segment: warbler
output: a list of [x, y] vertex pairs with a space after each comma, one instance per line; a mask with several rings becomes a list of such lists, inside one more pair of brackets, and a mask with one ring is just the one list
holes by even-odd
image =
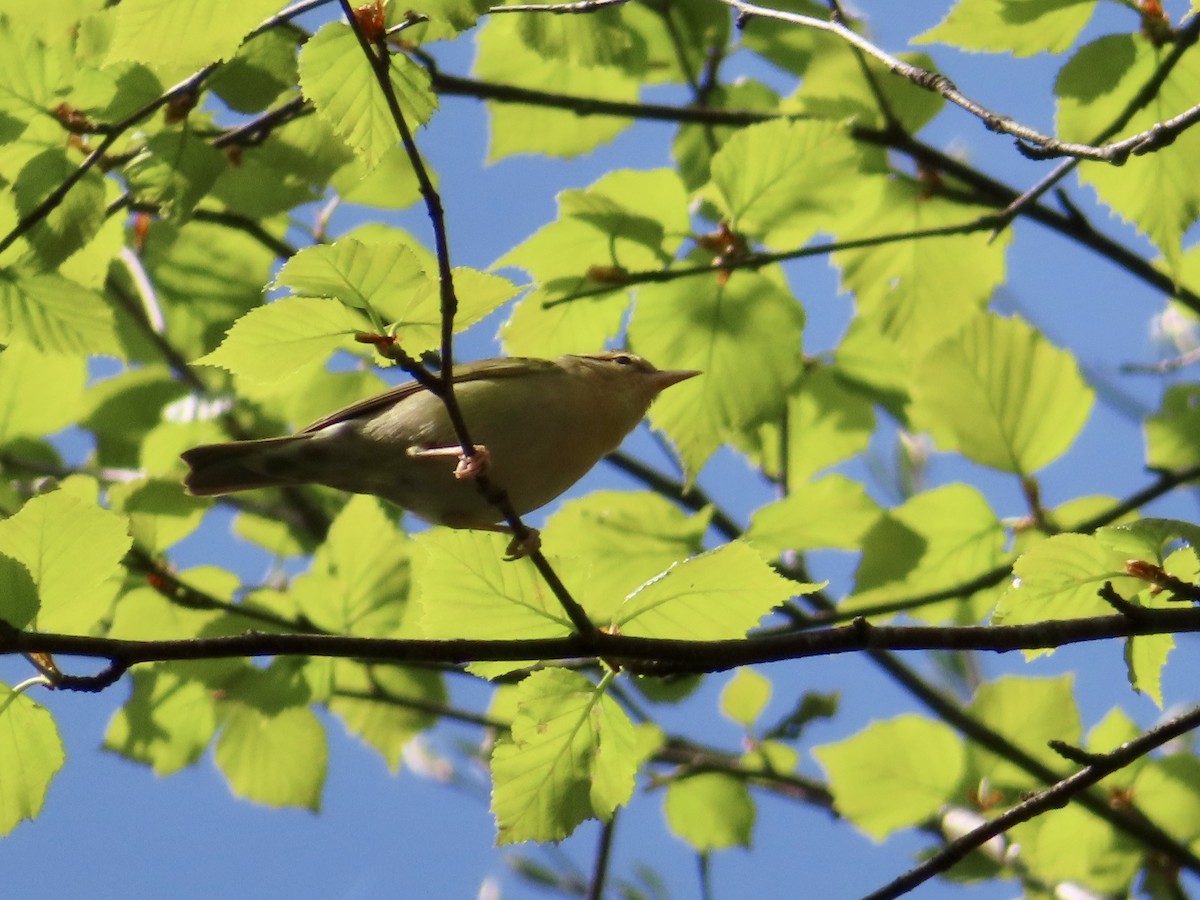
[[481, 471], [505, 491], [518, 516], [541, 507], [571, 487], [638, 424], [660, 391], [701, 373], [689, 370], [661, 371], [639, 356], [619, 350], [545, 360], [530, 358], [488, 359], [454, 368], [454, 392], [476, 452], [464, 455], [442, 400], [415, 380], [346, 407], [291, 436], [199, 446], [181, 454], [190, 469], [183, 483], [192, 495], [216, 495], [256, 488], [311, 484], [382, 497], [430, 522], [457, 528], [506, 531], [500, 511], [469, 480]]

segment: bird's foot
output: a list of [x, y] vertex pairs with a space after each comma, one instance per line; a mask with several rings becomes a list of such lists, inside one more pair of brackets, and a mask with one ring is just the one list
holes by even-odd
[[525, 557], [539, 550], [541, 546], [540, 532], [534, 528], [529, 528], [523, 538], [514, 536], [506, 549], [505, 561], [514, 561]]
[[457, 446], [428, 448], [416, 447], [408, 447], [407, 454], [412, 458], [452, 457], [458, 459], [454, 471], [455, 479], [464, 480], [473, 479], [486, 473], [490, 467], [491, 461], [490, 453], [484, 445], [476, 444], [473, 448], [473, 453], [469, 456], [462, 452], [462, 448]]

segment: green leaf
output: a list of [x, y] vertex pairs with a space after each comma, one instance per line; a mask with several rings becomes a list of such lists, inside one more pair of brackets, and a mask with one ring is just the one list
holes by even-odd
[[[458, 267], [451, 270], [458, 302], [454, 319], [454, 333], [460, 333], [480, 321], [514, 296], [519, 290], [514, 283], [503, 277], [469, 268]], [[394, 325], [402, 337], [405, 345], [410, 351], [436, 348], [440, 343], [441, 303], [440, 285], [430, 278], [417, 292], [410, 306], [399, 315], [392, 311]], [[422, 326], [431, 313], [434, 319], [434, 327]]]
[[222, 367], [240, 377], [263, 383], [278, 382], [305, 367], [322, 365], [335, 350], [357, 350], [353, 335], [372, 328], [367, 320], [339, 302], [322, 298], [288, 297], [253, 310], [233, 324], [221, 346], [197, 360], [197, 364]]
[[1117, 591], [1128, 596], [1140, 589], [1138, 583], [1125, 575], [1124, 567], [1127, 556], [1093, 536], [1077, 534], [1059, 534], [1039, 542], [1019, 557], [1013, 567], [1014, 583], [1002, 596], [993, 616], [993, 623], [1011, 625], [1058, 619], [1083, 618], [1111, 613], [1113, 609], [1098, 596], [1098, 590], [1107, 581], [1112, 581]]
[[964, 327], [958, 334], [929, 349], [914, 369], [913, 397], [919, 419], [926, 422], [939, 440], [947, 440], [975, 462], [1026, 476], [1052, 462], [1069, 448], [1086, 421], [1095, 395], [1084, 382], [1072, 354], [1051, 345], [1045, 338], [1021, 320], [985, 315]]
[[[32, 247], [37, 266], [44, 270], [52, 270], [85, 245], [97, 234], [105, 220], [106, 191], [103, 177], [93, 169], [79, 180], [54, 208], [34, 227], [23, 235]], [[74, 174], [78, 164], [64, 149], [45, 150], [33, 158], [23, 167], [12, 188], [18, 211], [22, 217], [29, 215], [67, 178]]]
[[761, 508], [754, 513], [745, 537], [747, 541], [772, 558], [786, 550], [805, 550], [823, 548], [859, 549], [864, 536], [879, 520], [884, 511], [867, 495], [863, 484], [841, 475], [832, 475], [812, 482], [807, 482], [792, 490], [786, 498]]
[[[55, 105], [55, 99], [63, 78], [62, 59], [58, 53], [48, 52], [44, 43], [18, 31], [10, 23], [8, 16], [0, 24], [0, 114], [23, 124], [42, 116]], [[49, 8], [38, 8], [38, 34], [50, 33], [44, 17], [50, 13]]]
[[[331, 372], [326, 368], [312, 367], [298, 371], [292, 378], [269, 388], [264, 400], [289, 422], [299, 427], [307, 425], [363, 399], [381, 394], [392, 386], [380, 376], [374, 368], [357, 368], [349, 371]], [[298, 538], [308, 544], [312, 539], [298, 533]]]
[[85, 360], [81, 357], [66, 357], [41, 353], [26, 344], [17, 343], [0, 350], [0, 444], [19, 438], [50, 435], [71, 424], [79, 414], [87, 376]]
[[[945, 106], [945, 100], [936, 93], [919, 87], [906, 78], [895, 77], [883, 64], [872, 58], [844, 52], [841, 39], [819, 34], [816, 39], [826, 48], [807, 65], [799, 88], [787, 102], [796, 102], [804, 113], [814, 118], [836, 120], [852, 119], [860, 126], [886, 128], [889, 124], [883, 113], [884, 108], [909, 134], [915, 134]], [[924, 53], [899, 53], [897, 59], [932, 72], [938, 70], [934, 60]], [[827, 11], [821, 9], [815, 13], [818, 18], [827, 18]], [[863, 73], [864, 61], [874, 83]], [[875, 92], [882, 93], [885, 102], [881, 104]]]
[[883, 323], [876, 318], [869, 319], [859, 316], [852, 320], [843, 339], [835, 351], [835, 363], [837, 372], [848, 385], [881, 405], [901, 423], [908, 424], [905, 409], [909, 401], [910, 361], [897, 340], [883, 331]]
[[417, 734], [433, 726], [437, 720], [436, 714], [420, 708], [404, 706], [406, 700], [427, 708], [448, 705], [449, 697], [442, 675], [434, 671], [386, 666], [368, 668], [348, 660], [336, 660], [334, 666], [335, 677], [334, 694], [328, 705], [330, 710], [340, 718], [348, 730], [381, 754], [393, 772], [397, 771], [406, 747]]
[[148, 766], [159, 776], [165, 776], [190, 766], [199, 761], [216, 731], [217, 721], [213, 691], [202, 682], [184, 678], [163, 663], [148, 667], [140, 667], [132, 673], [133, 695], [112, 718], [104, 738], [104, 748], [125, 758]]
[[631, 595], [617, 610], [612, 621], [613, 629], [624, 635], [689, 640], [718, 640], [744, 637], [769, 612], [795, 595], [818, 589], [820, 585], [796, 583], [777, 575], [754, 550], [741, 542], [734, 542], [673, 566], [651, 580]]
[[665, 498], [648, 492], [629, 493], [610, 491], [598, 491], [579, 499], [570, 501], [550, 517], [542, 531], [543, 545], [570, 549], [561, 575], [575, 591], [576, 598], [595, 621], [609, 620], [622, 601], [637, 588], [675, 562], [700, 552], [710, 516], [704, 514], [689, 516]]
[[[579, 67], [562, 60], [546, 59], [524, 46], [519, 34], [520, 20], [535, 18], [521, 15], [491, 16], [476, 35], [477, 53], [472, 73], [475, 78], [485, 81], [517, 85], [522, 88], [617, 102], [637, 102], [639, 80], [616, 67]], [[631, 124], [631, 119], [613, 116], [578, 116], [575, 112], [531, 104], [488, 102], [490, 120], [488, 162], [522, 153], [535, 153], [555, 157], [573, 157], [583, 154], [612, 139]]]
[[[420, 188], [410, 160], [402, 146], [394, 146], [385, 152], [373, 167], [366, 166], [360, 157], [353, 157], [334, 172], [329, 180], [330, 186], [339, 193], [344, 202], [385, 209], [406, 209], [420, 199]], [[436, 188], [437, 180], [436, 173], [430, 172], [430, 176]]]
[[[81, 426], [91, 431], [96, 439], [96, 463], [106, 466], [133, 468], [137, 465], [141, 442], [147, 431], [163, 419], [167, 406], [187, 393], [187, 388], [171, 376], [166, 368], [160, 365], [127, 370], [113, 377], [93, 383], [84, 396], [85, 411], [75, 413]], [[33, 394], [38, 416], [50, 416], [55, 404], [38, 400], [38, 385], [56, 385], [55, 374], [63, 378], [63, 372], [71, 372], [72, 385], [76, 376], [81, 390], [86, 377], [84, 360], [68, 366], [65, 359], [55, 357], [55, 373], [42, 369], [22, 387], [22, 395]], [[4, 383], [4, 356], [0, 354], [0, 384]], [[60, 398], [72, 396], [73, 390], [55, 391]], [[31, 409], [18, 417], [23, 420], [35, 411]], [[52, 432], [55, 427], [46, 427], [44, 433]], [[0, 397], [6, 392], [0, 387]]]
[[[1173, 142], [1150, 153], [1133, 156], [1121, 167], [1099, 162], [1083, 162], [1080, 166], [1080, 181], [1093, 186], [1105, 204], [1148, 236], [1160, 248], [1174, 276], [1179, 277], [1183, 265], [1181, 239], [1200, 213], [1200, 188], [1193, 177], [1193, 162], [1200, 153], [1200, 131], [1187, 128]], [[1061, 70], [1054, 90], [1059, 98], [1057, 117], [1058, 130], [1065, 139], [1093, 142], [1126, 108], [1156, 75], [1166, 51], [1139, 34], [1106, 35], [1082, 48]], [[1141, 132], [1191, 109], [1200, 88], [1200, 60], [1185, 53], [1146, 103], [1142, 105], [1115, 139]]]
[[116, 10], [116, 31], [106, 60], [109, 64], [126, 60], [139, 62], [168, 78], [188, 73], [212, 62], [232, 56], [244, 37], [265, 18], [279, 10], [279, 0], [124, 0]]
[[618, 333], [628, 304], [628, 291], [621, 286], [619, 273], [610, 283], [588, 277], [591, 272], [656, 270], [673, 257], [689, 229], [686, 194], [675, 171], [661, 169], [645, 172], [619, 170], [602, 177], [585, 190], [565, 192], [559, 196], [559, 219], [543, 228], [498, 260], [496, 266], [517, 266], [529, 272], [541, 286], [519, 302], [501, 332], [507, 352], [516, 355], [552, 356], [564, 353], [594, 352]]
[[1150, 759], [1139, 774], [1132, 788], [1140, 808], [1155, 810], [1155, 819], [1175, 840], [1190, 843], [1200, 835], [1200, 791], [1197, 787], [1200, 782], [1200, 760], [1190, 754], [1175, 753], [1164, 758]]
[[958, 0], [939, 25], [912, 39], [914, 43], [943, 43], [970, 51], [1011, 52], [1018, 57], [1029, 56], [1043, 52], [1060, 53], [1069, 47], [1089, 20], [1095, 5], [1095, 0]]
[[[743, 45], [777, 66], [798, 75], [805, 73], [814, 58], [822, 48], [827, 48], [834, 42], [823, 39], [826, 37], [814, 29], [779, 22], [765, 17], [754, 16], [741, 23]], [[813, 0], [777, 0], [772, 4], [773, 9], [825, 20], [828, 15], [828, 8]], [[849, 24], [857, 25], [852, 19]]]
[[914, 715], [904, 715], [886, 721], [874, 723], [853, 736], [842, 741], [813, 748], [813, 753], [828, 775], [836, 810], [877, 841], [899, 829], [917, 824], [934, 815], [958, 794], [966, 770], [964, 744], [957, 734], [943, 724]]
[[24, 343], [44, 352], [77, 355], [108, 354], [119, 355], [119, 347], [114, 328], [112, 312], [100, 296], [78, 284], [55, 274], [30, 273], [15, 269], [0, 271], [0, 343]]
[[[712, 157], [728, 139], [740, 129], [732, 126], [715, 126], [705, 123], [681, 123], [671, 150], [678, 167], [680, 176], [689, 190], [697, 190], [710, 181]], [[721, 84], [719, 80], [707, 96], [706, 107], [715, 110], [741, 110], [760, 113], [764, 119], [776, 115], [780, 101], [778, 94], [762, 82], [746, 78], [740, 78], [732, 83]], [[707, 4], [690, 4], [688, 9]]]
[[492, 753], [493, 786], [492, 807], [498, 826], [497, 843], [515, 843], [527, 840], [556, 841], [567, 837], [582, 820], [593, 816], [608, 820], [617, 807], [629, 801], [639, 760], [639, 738], [631, 722], [617, 704], [581, 674], [549, 668], [529, 675], [518, 688], [518, 712], [512, 726], [511, 737], [498, 741]]
[[237, 796], [271, 807], [299, 807], [318, 811], [327, 766], [328, 746], [323, 726], [312, 711], [302, 706], [287, 707], [272, 715], [240, 702], [231, 702], [226, 706], [215, 754], [216, 763], [229, 782], [232, 792]]
[[699, 854], [739, 846], [750, 847], [756, 818], [755, 804], [744, 781], [722, 773], [710, 772], [670, 781], [664, 803], [668, 826], [672, 832], [692, 846]]
[[[893, 339], [901, 356], [913, 359], [974, 317], [1005, 277], [1005, 251], [1011, 234], [1006, 230], [992, 241], [987, 231], [939, 237], [907, 238], [857, 250], [840, 251], [832, 257], [842, 271], [842, 288], [854, 293], [860, 317], [870, 320], [882, 334]], [[857, 179], [854, 192], [857, 214], [836, 231], [840, 240], [896, 235], [966, 224], [995, 210], [940, 197], [916, 180], [894, 175], [888, 178]]]
[[598, 230], [613, 238], [624, 239], [647, 248], [654, 254], [660, 254], [665, 237], [663, 225], [655, 218], [640, 215], [601, 193], [587, 190], [567, 190], [560, 193], [557, 198], [561, 217], [575, 218], [592, 225]]
[[608, 67], [624, 69], [639, 74], [644, 64], [644, 49], [634, 32], [625, 27], [621, 10], [613, 8], [601, 9], [592, 10], [587, 16], [567, 15], [515, 15], [516, 31], [523, 44], [544, 58], [560, 60], [581, 68]]
[[731, 679], [727, 682], [720, 695], [720, 709], [725, 716], [749, 729], [761, 714], [771, 697], [772, 685], [768, 678], [749, 668], [742, 668], [737, 670]]
[[[321, 245], [304, 249], [285, 264], [276, 281], [277, 286], [288, 285], [299, 296], [334, 298], [351, 307], [381, 318], [390, 332], [398, 335], [408, 353], [416, 355], [439, 345], [441, 337], [441, 300], [439, 282], [426, 275], [416, 254], [393, 234], [383, 239], [368, 241], [345, 238], [331, 245]], [[508, 280], [472, 269], [459, 268], [452, 271], [459, 303], [455, 318], [455, 331], [461, 331], [483, 318], [516, 293], [516, 287]]]
[[[173, 344], [185, 358], [192, 360], [214, 349], [237, 317], [262, 304], [263, 287], [270, 277], [275, 260], [274, 254], [249, 235], [217, 224], [192, 221], [181, 227], [161, 222], [152, 225], [142, 257], [143, 266], [156, 288]], [[147, 348], [146, 359], [161, 364], [161, 356], [156, 349]]]
[[750, 126], [734, 134], [711, 160], [712, 181], [705, 193], [716, 204], [734, 231], [753, 237], [773, 247], [790, 248], [804, 243], [827, 223], [849, 207], [861, 176], [862, 152], [840, 123], [778, 120]]
[[7, 686], [0, 684], [0, 768], [6, 773], [0, 785], [0, 834], [9, 834], [22, 820], [35, 818], [40, 811], [50, 782], [65, 762], [65, 753], [54, 721], [49, 711], [23, 695], [15, 695]]
[[182, 484], [175, 481], [145, 480], [111, 485], [108, 490], [108, 501], [113, 510], [128, 517], [129, 532], [140, 548], [155, 555], [164, 551], [193, 532], [199, 525], [210, 505], [206, 500], [185, 494]]
[[[857, 571], [855, 593], [841, 606], [846, 612], [891, 600], [948, 588], [970, 580], [1000, 563], [1007, 536], [983, 495], [968, 485], [956, 483], [918, 494], [880, 518], [862, 539], [863, 556]], [[962, 602], [956, 599], [946, 605], [927, 606], [913, 612], [931, 622], [955, 615]]]
[[1200, 464], [1200, 384], [1181, 384], [1168, 387], [1164, 395], [1161, 408], [1157, 413], [1146, 418], [1143, 426], [1146, 444], [1146, 462], [1150, 468], [1162, 471], [1178, 471]]
[[[1028, 859], [1030, 872], [1045, 883], [1068, 883], [1077, 885], [1092, 896], [1117, 896], [1130, 895], [1131, 880], [1145, 861], [1135, 844], [1111, 825], [1075, 803], [1065, 808], [1054, 810], [1012, 833], [1014, 841], [1019, 843]], [[1138, 806], [1144, 803], [1139, 795]]]
[[38, 587], [41, 606], [38, 616], [38, 628], [47, 631], [69, 630], [76, 634], [94, 623], [92, 618], [81, 618], [93, 604], [111, 601], [115, 586], [109, 582], [131, 544], [123, 519], [64, 490], [59, 490], [30, 499], [15, 515], [0, 521], [0, 552], [22, 563], [29, 571]]
[[765, 731], [770, 738], [778, 738], [790, 741], [794, 741], [800, 737], [809, 723], [834, 718], [839, 710], [840, 702], [840, 693], [820, 693], [806, 690], [799, 698], [792, 709], [777, 722]]
[[[173, 603], [152, 587], [147, 586], [133, 587], [122, 594], [114, 612], [107, 636], [116, 639], [139, 640], [183, 640], [196, 638], [222, 619], [218, 610], [190, 609]], [[184, 583], [220, 598], [230, 597], [239, 586], [236, 577], [224, 570], [215, 570], [222, 573], [228, 583], [218, 587], [193, 570], [179, 575]]]
[[496, 266], [516, 265], [528, 271], [543, 283], [573, 275], [582, 279], [590, 267], [617, 267], [631, 270], [655, 268], [671, 260], [690, 227], [686, 193], [675, 171], [668, 169], [640, 171], [622, 169], [607, 173], [585, 189], [563, 191], [558, 196], [558, 218], [497, 261]]
[[[668, 15], [642, 4], [624, 4], [620, 8], [623, 21], [641, 45], [637, 49], [643, 58], [631, 58], [629, 69], [639, 65], [638, 75], [647, 84], [686, 84], [711, 61], [713, 53], [724, 50], [729, 41], [733, 23], [729, 8], [722, 3], [696, 2], [672, 7]], [[706, 95], [706, 105], [711, 104], [711, 95]]]
[[293, 527], [279, 520], [245, 512], [239, 512], [233, 523], [232, 530], [238, 537], [262, 548], [277, 558], [295, 557], [310, 552], [312, 548], [306, 545]]
[[[430, 21], [404, 31], [404, 36], [422, 44], [453, 37], [459, 33], [473, 27], [479, 18], [492, 5], [490, 0], [424, 0], [421, 6], [421, 14], [428, 17]], [[386, 21], [390, 27], [404, 21], [408, 10], [395, 4], [387, 8], [388, 14]]]
[[793, 298], [760, 273], [734, 272], [725, 284], [717, 273], [641, 287], [629, 328], [630, 345], [661, 368], [702, 370], [704, 374], [665, 393], [650, 410], [651, 424], [666, 433], [679, 449], [686, 472], [691, 478], [730, 433], [754, 428], [767, 419], [776, 418], [800, 371], [803, 310]]
[[190, 218], [195, 207], [211, 189], [226, 167], [226, 160], [222, 153], [188, 128], [160, 132], [146, 141], [143, 152], [134, 158], [125, 168], [130, 190], [139, 201], [157, 204], [163, 217], [169, 220], [182, 222]]
[[[343, 22], [329, 22], [304, 44], [299, 57], [300, 80], [304, 95], [313, 102], [319, 114], [371, 170], [378, 163], [386, 151], [399, 142], [400, 136], [383, 92], [351, 28]], [[437, 99], [430, 89], [430, 77], [427, 71], [402, 54], [390, 54], [389, 59], [390, 80], [408, 128], [413, 131], [428, 121], [437, 107]]]
[[435, 528], [414, 537], [412, 612], [410, 616], [420, 637], [435, 639], [528, 639], [565, 636], [571, 632], [570, 622], [560, 604], [543, 583], [531, 565], [502, 561], [503, 549], [508, 539], [496, 534]]
[[[865, 450], [875, 429], [875, 417], [872, 403], [861, 393], [850, 389], [833, 367], [817, 365], [807, 368], [798, 384], [790, 395], [782, 422], [770, 421], [746, 441], [752, 459], [767, 472], [779, 477], [786, 470], [789, 488], [794, 489], [802, 486], [814, 474]], [[786, 467], [780, 461], [781, 434], [786, 432]]]
[[18, 561], [7, 556], [0, 555], [0, 619], [14, 628], [21, 629], [25, 628], [37, 614], [39, 603], [37, 588], [28, 569]]
[[244, 43], [233, 57], [209, 79], [208, 86], [233, 110], [243, 113], [256, 113], [264, 110], [282, 93], [297, 83], [296, 38], [280, 30], [271, 30], [260, 34]]
[[[970, 712], [998, 733], [1004, 735], [1028, 754], [1053, 770], [1064, 770], [1064, 760], [1047, 745], [1052, 739], [1078, 746], [1083, 732], [1073, 693], [1073, 675], [1064, 675], [1056, 678], [1029, 678], [1008, 676], [981, 685], [969, 707]], [[1041, 783], [1017, 765], [972, 743], [968, 750], [972, 760], [972, 774], [989, 780], [994, 786], [1019, 792], [1042, 787]]]
[[332, 633], [371, 636], [388, 636], [397, 629], [409, 588], [409, 542], [377, 498], [357, 494], [346, 504], [331, 525], [327, 538], [313, 556], [312, 571], [332, 579], [331, 583], [322, 583], [318, 591], [300, 590], [300, 578], [296, 583], [299, 608], [318, 628]]
[[[1161, 709], [1164, 704], [1162, 689], [1162, 673], [1170, 653], [1176, 647], [1174, 634], [1164, 634], [1135, 636], [1126, 640], [1125, 657], [1130, 686], [1139, 692], [1148, 695]], [[1196, 584], [1200, 579], [1200, 561], [1197, 556], [1196, 544], [1187, 547], [1183, 547], [1170, 554], [1162, 564], [1167, 573], [1185, 583]], [[1141, 593], [1138, 598], [1141, 606], [1161, 609], [1178, 608], [1179, 598], [1168, 592], [1158, 593], [1152, 590]], [[1187, 526], [1194, 533], [1197, 526]]]
[[[1200, 525], [1177, 520], [1158, 518], [1143, 518], [1121, 524], [1101, 527], [1094, 532], [1095, 536], [1107, 546], [1126, 555], [1164, 566], [1169, 553], [1178, 548], [1181, 542], [1196, 548], [1200, 547]], [[1194, 580], [1199, 573], [1187, 570], [1176, 573], [1185, 580]]]
[[309, 247], [302, 250], [285, 263], [275, 281], [276, 287], [289, 286], [297, 296], [337, 299], [349, 307], [380, 312], [404, 305], [405, 300], [428, 280], [415, 253], [401, 242], [365, 242], [351, 238], [344, 238], [332, 244]]

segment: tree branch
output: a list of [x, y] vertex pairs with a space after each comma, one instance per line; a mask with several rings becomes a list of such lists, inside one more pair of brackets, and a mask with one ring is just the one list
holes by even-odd
[[[1033, 160], [1067, 156], [1121, 165], [1133, 154], [1143, 154], [1167, 145], [1185, 130], [1200, 121], [1200, 105], [1172, 118], [1156, 124], [1149, 129], [1118, 142], [1101, 146], [1066, 141], [1040, 132], [1008, 116], [996, 113], [964, 94], [945, 76], [905, 62], [890, 54], [835, 19], [831, 21], [761, 6], [741, 0], [720, 0], [738, 12], [740, 22], [749, 17], [766, 18], [830, 33], [883, 64], [893, 73], [905, 78], [918, 87], [937, 94], [981, 120], [990, 131], [1007, 134], [1016, 138], [1018, 151]], [[1184, 43], [1183, 51], [1194, 42], [1200, 30], [1193, 28], [1177, 33], [1177, 40]]]
[[1200, 726], [1200, 706], [1195, 708], [1151, 730], [1135, 740], [1126, 743], [1109, 753], [1092, 757], [1094, 762], [1072, 775], [1062, 779], [1046, 790], [1040, 791], [985, 824], [950, 842], [922, 863], [868, 896], [869, 900], [891, 900], [906, 894], [934, 876], [948, 871], [971, 852], [1020, 823], [1056, 808], [1060, 808], [1089, 787], [1166, 743], [1179, 737]]
[[1147, 609], [1135, 621], [1123, 614], [1005, 626], [873, 626], [860, 619], [849, 625], [813, 631], [714, 641], [698, 641], [631, 637], [601, 633], [529, 640], [437, 640], [364, 638], [319, 634], [250, 633], [234, 636], [180, 640], [140, 641], [48, 633], [10, 632], [0, 639], [0, 654], [44, 652], [114, 660], [129, 665], [161, 661], [290, 655], [348, 658], [394, 663], [433, 662], [458, 664], [473, 661], [564, 660], [595, 657], [617, 659], [640, 673], [659, 675], [726, 671], [744, 665], [874, 650], [979, 650], [996, 652], [1053, 648], [1073, 644], [1152, 634], [1200, 632], [1200, 608]]

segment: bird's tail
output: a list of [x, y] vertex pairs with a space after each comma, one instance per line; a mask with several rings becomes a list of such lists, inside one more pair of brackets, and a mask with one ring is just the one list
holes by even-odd
[[245, 490], [293, 484], [297, 482], [297, 443], [306, 442], [307, 436], [286, 437], [205, 445], [186, 450], [181, 456], [191, 469], [184, 479], [184, 485], [190, 494], [200, 496], [216, 495]]

